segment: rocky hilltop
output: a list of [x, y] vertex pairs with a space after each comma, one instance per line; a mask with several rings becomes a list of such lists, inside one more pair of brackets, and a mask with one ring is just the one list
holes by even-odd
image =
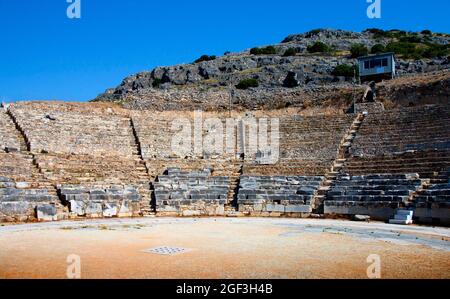
[[233, 109], [269, 109], [291, 107], [302, 107], [330, 101], [338, 103], [351, 101], [355, 93], [361, 92], [362, 87], [355, 82], [356, 57], [372, 53], [387, 52], [395, 52], [398, 62], [397, 70], [400, 77], [441, 71], [440, 80], [444, 80], [444, 87], [448, 89], [450, 61], [450, 35], [435, 33], [425, 30], [421, 32], [407, 32], [399, 30], [384, 31], [377, 29], [371, 29], [361, 32], [325, 29], [318, 29], [301, 34], [290, 35], [278, 44], [248, 49], [238, 53], [226, 53], [220, 57], [204, 55], [192, 63], [165, 67], [157, 67], [151, 71], [142, 72], [125, 78], [120, 86], [108, 90], [92, 101], [111, 101], [132, 109], [172, 110], [185, 109], [224, 110], [229, 109], [231, 103]]

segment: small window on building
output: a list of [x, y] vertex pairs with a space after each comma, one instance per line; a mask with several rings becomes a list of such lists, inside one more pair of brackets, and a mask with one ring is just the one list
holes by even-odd
[[375, 59], [371, 61], [370, 66], [372, 68], [377, 68], [382, 66], [382, 60], [380, 59]]
[[365, 61], [364, 64], [364, 69], [369, 69], [370, 67], [370, 61]]
[[383, 67], [387, 67], [388, 65], [388, 60], [389, 59], [386, 58], [382, 59], [382, 65]]

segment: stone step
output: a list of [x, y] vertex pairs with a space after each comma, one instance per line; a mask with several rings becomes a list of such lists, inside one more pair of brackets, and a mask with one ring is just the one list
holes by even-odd
[[413, 221], [411, 220], [404, 220], [390, 219], [389, 222], [391, 224], [406, 225], [413, 224]]

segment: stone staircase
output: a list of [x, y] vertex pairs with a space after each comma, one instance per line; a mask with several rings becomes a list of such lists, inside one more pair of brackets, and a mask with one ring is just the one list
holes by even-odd
[[333, 163], [329, 171], [325, 175], [324, 180], [322, 181], [317, 193], [317, 194], [312, 201], [312, 209], [314, 213], [321, 214], [323, 213], [324, 207], [323, 203], [326, 198], [327, 194], [330, 190], [333, 183], [343, 168], [350, 148], [363, 121], [364, 121], [365, 114], [358, 114], [355, 118], [346, 134], [344, 136], [340, 143], [336, 158]]
[[57, 220], [57, 216], [58, 212], [62, 212], [63, 208], [59, 201], [55, 185], [45, 179], [36, 164], [34, 156], [28, 149], [26, 138], [17, 123], [13, 115], [8, 112], [2, 112], [2, 132], [8, 131], [9, 139], [15, 142], [9, 144], [0, 151], [0, 221], [23, 221], [46, 220]]

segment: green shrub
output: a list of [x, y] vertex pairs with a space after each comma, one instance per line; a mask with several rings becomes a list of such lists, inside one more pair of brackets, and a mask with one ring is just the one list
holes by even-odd
[[266, 46], [268, 47], [258, 48], [256, 47], [251, 49], [250, 52], [250, 54], [255, 55], [267, 55], [276, 54], [277, 52], [275, 47], [271, 46]]
[[425, 49], [421, 49], [421, 51], [422, 57], [427, 58], [444, 57], [450, 54], [450, 46], [448, 45], [431, 44], [427, 44], [427, 46]]
[[384, 45], [380, 44], [375, 44], [371, 49], [371, 53], [373, 54], [377, 54], [386, 52], [386, 49]]
[[405, 58], [413, 58], [415, 59], [420, 58], [417, 54], [416, 49], [416, 45], [412, 43], [404, 42], [390, 42], [386, 47], [386, 51], [391, 52], [393, 52], [398, 55], [402, 55]]
[[431, 34], [432, 36], [432, 32], [429, 30], [425, 30], [421, 31], [421, 34], [430, 36]]
[[297, 49], [293, 48], [290, 48], [286, 49], [286, 50], [283, 55], [285, 57], [291, 56], [295, 56], [297, 53], [298, 52]]
[[310, 45], [307, 47], [307, 51], [310, 53], [326, 53], [331, 52], [331, 47], [330, 47], [324, 43], [320, 42], [316, 42], [312, 45]]
[[194, 61], [196, 62], [193, 63], [197, 63], [205, 61], [211, 61], [216, 59], [216, 56], [214, 55], [211, 56], [207, 55], [202, 55], [201, 57]]
[[407, 35], [403, 36], [399, 38], [400, 43], [401, 42], [410, 43], [421, 43], [423, 39], [416, 34], [409, 34]]
[[368, 55], [369, 51], [367, 47], [365, 45], [361, 44], [353, 44], [350, 50], [352, 59], [353, 58], [355, 58]]
[[431, 43], [426, 43], [419, 47], [416, 43], [400, 42], [393, 42], [386, 45], [386, 50], [390, 52], [394, 52], [395, 54], [400, 55], [407, 59], [418, 59], [427, 58], [444, 57], [450, 54], [450, 45], [442, 45]]
[[354, 77], [355, 75], [358, 76], [359, 74], [359, 70], [357, 66], [356, 65], [340, 64], [342, 65], [337, 65], [334, 69], [331, 74], [334, 76], [343, 76], [347, 78]]
[[259, 85], [259, 84], [258, 80], [253, 78], [248, 78], [250, 79], [245, 79], [240, 81], [236, 86], [237, 89], [242, 89], [244, 90], [253, 87], [258, 87]]

